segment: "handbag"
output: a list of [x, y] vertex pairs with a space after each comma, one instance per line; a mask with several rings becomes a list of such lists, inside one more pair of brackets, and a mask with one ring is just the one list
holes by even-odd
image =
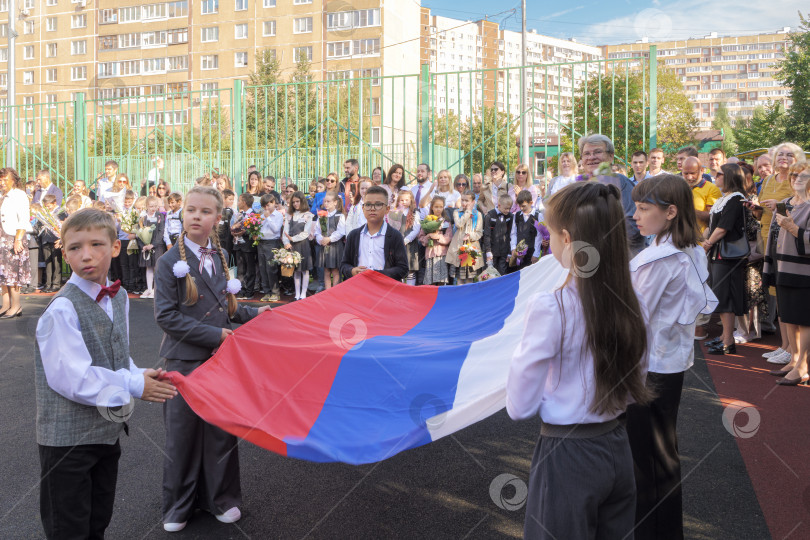
[[735, 260], [744, 259], [748, 257], [750, 253], [750, 245], [743, 229], [741, 236], [737, 240], [729, 241], [725, 237], [721, 240], [718, 251], [718, 259], [723, 260]]

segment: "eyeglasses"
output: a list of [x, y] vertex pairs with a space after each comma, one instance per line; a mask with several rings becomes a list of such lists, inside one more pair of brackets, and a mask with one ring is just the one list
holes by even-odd
[[324, 183], [334, 183], [337, 181], [328, 179], [324, 181], [326, 182]]
[[465, 187], [469, 185], [466, 183], [458, 183], [457, 182], [456, 187]]
[[591, 152], [586, 152], [582, 154], [583, 159], [584, 158], [595, 157], [602, 155], [606, 153], [604, 149], [598, 149], [600, 150], [595, 150]]
[[528, 173], [528, 171], [521, 171], [519, 170], [515, 172], [516, 175], [519, 174], [523, 175], [527, 175]]
[[377, 202], [373, 203], [364, 203], [364, 208], [366, 208], [374, 210], [382, 210], [388, 204], [381, 202]]
[[498, 167], [491, 167], [490, 170], [490, 172], [496, 172], [500, 170]]

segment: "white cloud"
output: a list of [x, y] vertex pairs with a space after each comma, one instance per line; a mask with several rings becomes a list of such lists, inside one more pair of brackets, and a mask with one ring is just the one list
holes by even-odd
[[677, 0], [665, 2], [653, 0], [653, 5], [658, 6], [589, 26], [578, 37], [580, 41], [596, 45], [634, 42], [646, 36], [651, 42], [704, 36], [714, 31], [721, 35], [732, 35], [775, 32], [785, 26], [797, 27], [799, 20], [797, 13], [800, 9], [807, 10], [807, 0], [782, 0], [776, 5], [758, 0], [738, 0], [733, 5], [729, 2], [706, 2], [702, 0]]
[[582, 9], [586, 6], [582, 5], [581, 5], [576, 7], [561, 11], [553, 13], [543, 18], [546, 19], [550, 19], [562, 16]]

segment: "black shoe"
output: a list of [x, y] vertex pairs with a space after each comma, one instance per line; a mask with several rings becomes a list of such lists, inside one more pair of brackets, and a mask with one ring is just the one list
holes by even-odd
[[719, 336], [719, 337], [709, 340], [705, 342], [705, 345], [710, 348], [722, 343], [722, 336]]
[[6, 312], [1, 317], [0, 315], [0, 319], [8, 319], [22, 316], [22, 308], [20, 308], [17, 312], [13, 313]]
[[731, 345], [725, 346], [721, 342], [720, 344], [712, 347], [709, 347], [707, 352], [714, 355], [737, 354], [736, 348], [736, 344], [732, 343]]
[[32, 294], [36, 292], [36, 289], [35, 289], [31, 287], [26, 287], [21, 289], [20, 293], [24, 295]]
[[810, 375], [805, 375], [799, 378], [791, 379], [783, 378], [776, 381], [777, 385], [790, 386], [799, 386], [797, 385], [807, 386], [810, 382]]

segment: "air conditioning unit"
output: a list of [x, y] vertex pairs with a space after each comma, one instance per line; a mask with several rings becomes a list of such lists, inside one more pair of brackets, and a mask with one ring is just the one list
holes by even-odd
[[86, 0], [79, 0], [77, 3], [77, 9], [80, 9], [86, 7]]
[[23, 17], [27, 17], [29, 14], [29, 10], [24, 8], [20, 10], [20, 16]]

